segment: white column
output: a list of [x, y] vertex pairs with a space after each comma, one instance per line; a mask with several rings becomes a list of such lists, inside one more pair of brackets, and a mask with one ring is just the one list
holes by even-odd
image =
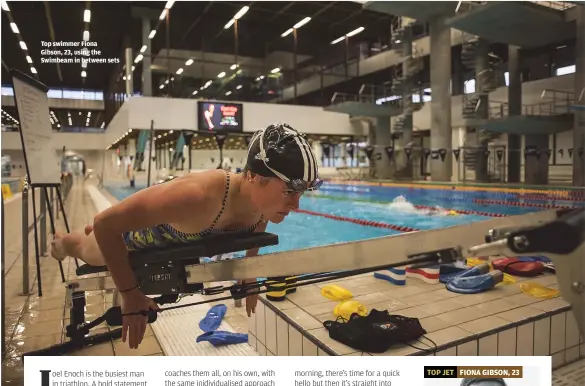
[[321, 167], [323, 166], [322, 158], [323, 154], [321, 143], [320, 141], [313, 141], [312, 143], [312, 147], [317, 163], [318, 166]]

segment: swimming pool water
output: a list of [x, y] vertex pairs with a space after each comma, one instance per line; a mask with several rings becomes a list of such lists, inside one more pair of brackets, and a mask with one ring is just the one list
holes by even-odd
[[[433, 216], [417, 213], [407, 213], [391, 208], [390, 203], [396, 196], [403, 195], [411, 204], [450, 209], [469, 210], [510, 215], [523, 214], [543, 210], [537, 207], [523, 207], [491, 204], [487, 205], [477, 203], [472, 200], [519, 201], [512, 195], [486, 192], [418, 189], [325, 183], [319, 192], [305, 195], [301, 200], [300, 208], [304, 210], [349, 218], [373, 221], [427, 230], [486, 220], [490, 218], [482, 215]], [[280, 224], [269, 223], [267, 231], [279, 235], [279, 245], [262, 249], [261, 253], [275, 252], [375, 238], [400, 233], [394, 230], [361, 225], [303, 213], [292, 213]], [[120, 201], [145, 186], [134, 187], [110, 185], [105, 188]], [[544, 203], [539, 200], [523, 200], [532, 203]]]

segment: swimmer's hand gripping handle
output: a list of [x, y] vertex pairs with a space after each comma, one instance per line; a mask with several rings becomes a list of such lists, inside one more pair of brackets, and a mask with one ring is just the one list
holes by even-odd
[[[106, 321], [109, 326], [122, 326], [122, 316], [121, 307], [112, 307], [105, 312], [104, 316]], [[148, 316], [148, 323], [154, 323], [157, 319], [157, 310], [149, 310], [147, 311], [142, 311], [142, 314]]]

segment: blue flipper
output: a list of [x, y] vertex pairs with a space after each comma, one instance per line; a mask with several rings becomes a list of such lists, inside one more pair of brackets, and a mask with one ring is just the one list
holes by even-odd
[[497, 271], [492, 271], [486, 274], [468, 277], [457, 276], [447, 283], [446, 287], [449, 291], [462, 294], [472, 294], [484, 292], [490, 290], [497, 284], [503, 280], [503, 272]]
[[220, 326], [223, 319], [227, 311], [227, 307], [223, 304], [218, 304], [220, 305], [216, 305], [209, 309], [205, 317], [199, 322], [199, 326], [202, 331], [206, 332], [215, 331]]
[[227, 345], [231, 344], [248, 343], [248, 334], [236, 333], [229, 332], [225, 331], [211, 331], [205, 333], [196, 338], [197, 343], [203, 342], [207, 342], [211, 343], [215, 347]]

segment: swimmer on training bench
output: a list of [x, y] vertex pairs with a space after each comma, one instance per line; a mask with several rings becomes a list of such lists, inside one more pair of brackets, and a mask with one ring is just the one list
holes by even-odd
[[[267, 222], [281, 223], [292, 210], [298, 209], [300, 197], [305, 191], [318, 189], [322, 183], [318, 176], [317, 162], [310, 145], [304, 136], [286, 124], [282, 125], [271, 125], [255, 133], [250, 143], [246, 166], [240, 175], [220, 170], [213, 170], [202, 173], [189, 174], [137, 192], [108, 209], [96, 215], [93, 225], [88, 225], [83, 233], [56, 234], [51, 246], [51, 255], [59, 261], [69, 256], [75, 257], [92, 266], [106, 266], [122, 298], [122, 314], [128, 314], [159, 307], [140, 291], [128, 259], [128, 251], [167, 245], [171, 243], [186, 243], [212, 235], [225, 235], [265, 231]], [[128, 338], [130, 348], [137, 348], [143, 339], [148, 317], [140, 315], [123, 316], [122, 341]], [[257, 295], [251, 294], [245, 299], [248, 316], [255, 311]], [[246, 251], [246, 257], [258, 254], [256, 249]], [[243, 282], [256, 282], [255, 277]]]

